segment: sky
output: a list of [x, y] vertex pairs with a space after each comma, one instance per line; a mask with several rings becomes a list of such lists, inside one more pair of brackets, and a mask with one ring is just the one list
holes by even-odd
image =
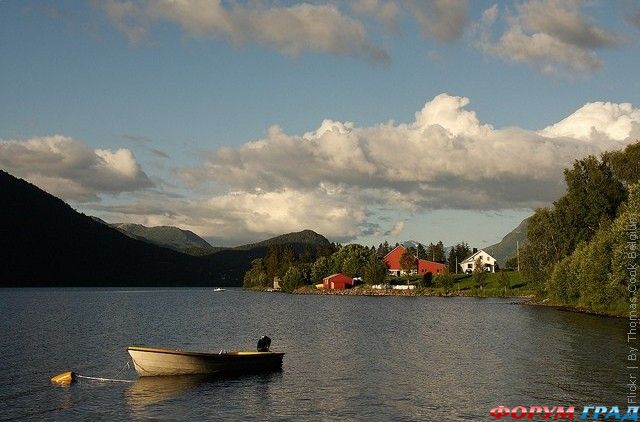
[[0, 0], [0, 167], [69, 202], [76, 210], [114, 222], [171, 225], [194, 231], [215, 245], [232, 246], [310, 228], [334, 241], [373, 244], [411, 240], [452, 244], [463, 241], [480, 248], [498, 241], [538, 207], [550, 205], [565, 190], [561, 171], [579, 157], [620, 149], [640, 138], [640, 1], [556, 1], [366, 0], [270, 1], [168, 0], [24, 1]]

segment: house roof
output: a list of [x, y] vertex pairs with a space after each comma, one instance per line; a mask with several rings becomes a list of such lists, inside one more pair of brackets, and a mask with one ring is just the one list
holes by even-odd
[[394, 247], [391, 251], [386, 254], [384, 258], [388, 257], [391, 254], [397, 249], [400, 248], [407, 249], [401, 244], [399, 245]]
[[470, 256], [458, 264], [461, 264], [475, 261], [475, 257], [479, 254], [483, 252], [488, 256], [495, 261], [496, 259], [492, 256], [482, 249], [480, 249], [480, 250]]
[[353, 279], [347, 275], [342, 273], [336, 273], [334, 274], [333, 274], [324, 278], [323, 280], [336, 279], [343, 280], [346, 282], [352, 282]]

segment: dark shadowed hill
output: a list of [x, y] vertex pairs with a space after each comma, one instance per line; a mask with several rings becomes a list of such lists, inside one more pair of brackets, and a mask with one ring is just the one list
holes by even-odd
[[311, 230], [302, 230], [304, 231], [290, 233], [281, 235], [259, 242], [236, 247], [235, 250], [244, 250], [274, 246], [279, 245], [304, 245], [320, 247], [327, 247], [331, 244], [325, 237]]
[[2, 198], [0, 205], [0, 253], [2, 257], [0, 268], [0, 286], [177, 286], [242, 285], [243, 274], [250, 266], [251, 260], [265, 255], [268, 247], [258, 246], [244, 250], [225, 250], [203, 257], [190, 256], [170, 249], [133, 239], [110, 227], [74, 210], [64, 202], [27, 182], [0, 170], [0, 191]]
[[526, 218], [514, 229], [506, 235], [505, 235], [501, 241], [484, 249], [488, 253], [492, 255], [503, 269], [507, 260], [516, 255], [518, 241], [521, 248], [526, 241], [529, 218]]
[[0, 268], [0, 281], [2, 285], [26, 286], [31, 285], [61, 286], [66, 285], [199, 285], [216, 284], [215, 263], [129, 238], [120, 232], [74, 210], [61, 200], [20, 179], [14, 177], [5, 172], [0, 172], [0, 189], [3, 199], [0, 209], [0, 248], [4, 261]]

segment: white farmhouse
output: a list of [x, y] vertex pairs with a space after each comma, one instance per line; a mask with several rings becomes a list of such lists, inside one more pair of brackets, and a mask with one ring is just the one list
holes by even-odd
[[483, 250], [479, 250], [470, 256], [460, 263], [463, 272], [470, 273], [474, 271], [475, 267], [476, 260], [480, 259], [485, 271], [494, 273], [496, 269], [496, 259], [494, 258]]

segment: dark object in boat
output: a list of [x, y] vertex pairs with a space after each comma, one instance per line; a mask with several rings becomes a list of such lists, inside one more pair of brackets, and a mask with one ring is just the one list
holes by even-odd
[[259, 340], [257, 346], [257, 351], [260, 352], [269, 352], [270, 347], [271, 343], [271, 339], [267, 336], [262, 336]]

